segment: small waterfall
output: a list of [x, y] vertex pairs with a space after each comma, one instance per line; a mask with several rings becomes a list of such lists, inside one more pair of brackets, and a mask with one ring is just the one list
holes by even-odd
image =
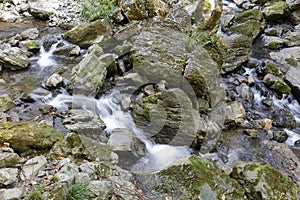
[[175, 161], [182, 157], [190, 155], [191, 151], [188, 147], [184, 146], [172, 146], [164, 144], [156, 144], [148, 139], [145, 132], [141, 129], [136, 126], [130, 113], [122, 111], [121, 106], [114, 102], [116, 96], [121, 94], [117, 91], [113, 91], [112, 93], [106, 96], [102, 96], [100, 99], [96, 99], [80, 95], [76, 95], [72, 96], [68, 94], [60, 94], [47, 103], [58, 109], [58, 111], [67, 111], [71, 104], [73, 108], [82, 108], [90, 110], [99, 115], [106, 125], [106, 131], [111, 134], [113, 130], [117, 128], [126, 128], [131, 130], [135, 134], [137, 138], [145, 144], [147, 152], [145, 157], [141, 158], [138, 162], [134, 164], [131, 170], [138, 171], [155, 171], [160, 169], [171, 164]]
[[40, 52], [40, 56], [37, 62], [37, 63], [41, 68], [42, 70], [46, 68], [46, 67], [50, 67], [55, 65], [56, 63], [56, 61], [52, 58], [54, 50], [55, 50], [57, 45], [59, 44], [57, 42], [55, 45], [54, 43], [48, 51], [47, 52], [44, 48], [42, 44], [41, 47]]

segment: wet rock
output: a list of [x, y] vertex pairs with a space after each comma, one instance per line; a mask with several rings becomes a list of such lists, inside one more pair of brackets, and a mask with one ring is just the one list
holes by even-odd
[[36, 53], [38, 53], [40, 49], [40, 47], [39, 43], [35, 40], [29, 40], [25, 41], [22, 41], [20, 42], [20, 46], [24, 47], [29, 51]]
[[44, 37], [42, 40], [42, 46], [44, 47], [45, 51], [46, 51], [50, 50], [51, 46], [57, 42], [57, 39], [55, 37], [51, 36], [46, 36], [48, 37]]
[[24, 40], [28, 40], [26, 39], [33, 40], [34, 40], [38, 38], [40, 32], [39, 31], [37, 28], [31, 28], [26, 30], [22, 32], [20, 33], [22, 34], [20, 34], [23, 39]]
[[106, 144], [98, 142], [84, 136], [76, 134], [77, 133], [71, 133], [64, 139], [54, 145], [51, 151], [51, 156], [52, 158], [63, 157], [69, 157], [74, 160], [81, 161], [84, 159], [89, 160], [97, 160], [106, 162], [110, 162], [114, 164], [117, 160], [117, 155], [112, 152], [112, 147]]
[[275, 21], [284, 19], [288, 17], [289, 13], [288, 9], [288, 5], [283, 1], [278, 1], [280, 2], [275, 2], [271, 4], [271, 5], [264, 8], [264, 15], [267, 20], [271, 21]]
[[62, 121], [65, 127], [71, 131], [84, 135], [95, 140], [103, 142], [107, 142], [107, 138], [104, 132], [104, 130], [106, 127], [103, 121], [96, 114], [89, 110], [83, 109], [74, 109], [70, 110], [67, 117]]
[[264, 140], [263, 139], [261, 148], [262, 146], [261, 152], [263, 152], [263, 156], [264, 162], [270, 164], [283, 173], [285, 173], [289, 175], [299, 187], [300, 185], [300, 168], [299, 170], [300, 163], [299, 159], [293, 152], [286, 144], [280, 143], [273, 141], [268, 140]]
[[0, 189], [0, 199], [5, 200], [12, 200], [21, 199], [21, 198], [23, 194], [23, 190], [19, 188], [14, 188], [10, 189]]
[[39, 172], [40, 171], [46, 166], [47, 162], [46, 158], [43, 156], [37, 156], [33, 158], [25, 162], [25, 163], [20, 174], [20, 177], [23, 181], [28, 180], [32, 180]]
[[267, 118], [263, 118], [265, 119], [258, 120], [258, 122], [261, 126], [263, 129], [263, 130], [267, 131], [271, 130], [272, 126], [272, 120], [271, 120]]
[[300, 1], [298, 0], [287, 0], [286, 2], [290, 10], [296, 10], [300, 8]]
[[284, 37], [284, 38], [286, 41], [287, 46], [290, 47], [296, 46], [300, 46], [300, 32], [292, 32], [290, 31], [286, 33]]
[[288, 68], [286, 73], [285, 78], [292, 90], [292, 92], [297, 100], [300, 100], [299, 98], [300, 90], [300, 81], [298, 77], [300, 77], [300, 47], [292, 47], [288, 48], [284, 48], [278, 52], [271, 52], [270, 55], [272, 59]]
[[262, 104], [268, 107], [271, 107], [273, 104], [273, 100], [271, 98], [267, 98], [262, 100]]
[[111, 28], [108, 22], [104, 20], [96, 20], [98, 21], [82, 23], [78, 25], [64, 34], [64, 39], [65, 39], [70, 42], [78, 45], [83, 48], [87, 48], [93, 44], [99, 43], [110, 37], [111, 33]]
[[56, 49], [53, 53], [53, 54], [65, 56], [76, 56], [80, 55], [80, 50], [81, 50], [79, 46], [75, 45], [71, 45], [69, 46], [63, 46], [59, 48]]
[[243, 101], [245, 101], [247, 106], [252, 106], [253, 101], [254, 99], [254, 95], [251, 89], [246, 83], [242, 83], [242, 84], [236, 87], [236, 90], [238, 94], [239, 94]]
[[137, 125], [141, 128], [148, 133], [148, 137], [154, 139], [158, 143], [177, 145], [186, 145], [188, 146], [192, 144], [192, 142], [196, 135], [196, 123], [193, 117], [193, 111], [192, 102], [185, 92], [177, 88], [162, 91], [160, 95], [154, 95], [143, 98], [141, 102], [137, 103], [133, 106], [132, 115]]
[[0, 52], [0, 65], [1, 65], [5, 68], [12, 70], [17, 70], [27, 68], [29, 64], [29, 60], [27, 56], [25, 51], [21, 50], [22, 49], [15, 47], [14, 47], [1, 51]]
[[49, 78], [46, 79], [45, 83], [45, 87], [52, 88], [57, 88], [63, 86], [63, 77], [60, 75], [56, 73], [52, 74]]
[[0, 143], [6, 142], [10, 142], [12, 148], [17, 152], [25, 154], [32, 151], [34, 149], [38, 150], [45, 149], [49, 149], [57, 141], [61, 140], [63, 137], [62, 133], [56, 132], [53, 128], [49, 127], [44, 124], [38, 124], [30, 122], [18, 123], [12, 123], [8, 122], [6, 123], [0, 123]]
[[19, 155], [15, 153], [11, 152], [0, 152], [0, 168], [11, 167], [17, 166], [15, 165], [18, 164], [20, 159]]
[[287, 128], [291, 129], [296, 128], [296, 122], [295, 118], [289, 111], [282, 109], [275, 111], [272, 114], [273, 125], [278, 127]]
[[244, 107], [242, 103], [238, 101], [234, 101], [229, 103], [228, 103], [226, 107], [226, 114], [225, 121], [226, 123], [239, 122], [241, 118], [245, 116], [246, 113]]
[[135, 20], [141, 20], [145, 19], [149, 17], [152, 17], [156, 15], [161, 16], [165, 16], [167, 12], [167, 5], [164, 1], [158, 0], [153, 0], [149, 1], [143, 0], [135, 0], [131, 1], [127, 0], [121, 0], [119, 4], [125, 15], [130, 21]]
[[288, 134], [286, 132], [282, 131], [274, 131], [273, 134], [273, 140], [274, 140], [281, 143], [285, 142], [288, 138]]
[[296, 147], [300, 147], [300, 140], [298, 140], [294, 142], [294, 146]]
[[170, 195], [175, 199], [192, 199], [196, 198], [207, 199], [211, 199], [208, 197], [215, 197], [215, 199], [222, 199], [222, 195], [229, 199], [245, 199], [244, 191], [235, 180], [232, 179], [222, 171], [216, 167], [216, 166], [211, 160], [194, 156], [183, 158], [162, 170], [151, 174], [144, 173], [136, 175], [137, 181], [139, 186], [145, 195], [151, 199], [167, 199]]
[[225, 48], [224, 61], [222, 66], [222, 70], [225, 72], [229, 72], [234, 70], [236, 69], [248, 60], [250, 57], [252, 46], [252, 41], [251, 37], [249, 37], [242, 35], [238, 34], [234, 34], [229, 36], [225, 36], [222, 38]]
[[269, 36], [264, 36], [263, 38], [264, 46], [269, 48], [272, 49], [280, 49], [285, 46], [286, 42], [287, 42], [286, 40], [279, 37]]
[[29, 7], [29, 12], [33, 17], [38, 18], [44, 20], [48, 20], [51, 15], [59, 8], [59, 2], [56, 0], [42, 0], [40, 1], [30, 0], [28, 1]]
[[0, 184], [5, 186], [10, 185], [16, 182], [17, 181], [18, 173], [18, 169], [16, 168], [1, 168], [0, 171]]
[[4, 112], [14, 107], [13, 101], [12, 100], [9, 95], [5, 94], [3, 95], [1, 95], [0, 98], [0, 112]]
[[263, 80], [267, 86], [268, 86], [275, 91], [281, 94], [287, 94], [291, 93], [291, 88], [282, 80], [280, 78], [275, 76], [271, 74], [267, 74], [264, 78]]
[[109, 138], [108, 143], [111, 147], [112, 146], [114, 151], [123, 151], [130, 152], [137, 156], [138, 155], [144, 155], [145, 153], [145, 145], [137, 138], [135, 134], [128, 129], [114, 129]]
[[97, 91], [103, 84], [106, 77], [107, 71], [104, 65], [94, 53], [89, 53], [81, 60], [79, 64], [74, 67], [72, 71], [73, 77], [73, 83], [75, 88], [73, 90], [74, 93], [79, 94], [96, 95]]
[[117, 74], [118, 70], [117, 63], [116, 61], [117, 55], [113, 54], [104, 54], [100, 56], [99, 59], [105, 66], [107, 70], [107, 77], [112, 77]]
[[231, 174], [231, 177], [237, 180], [241, 186], [245, 189], [246, 194], [249, 199], [270, 199], [274, 200], [283, 198], [294, 199], [298, 199], [300, 194], [297, 187], [290, 178], [286, 175], [282, 174], [269, 165], [263, 165], [255, 163], [246, 163], [241, 162], [234, 164], [233, 170]]

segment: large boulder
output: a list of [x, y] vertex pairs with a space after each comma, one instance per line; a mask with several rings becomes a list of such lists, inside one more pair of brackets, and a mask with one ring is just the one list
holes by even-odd
[[138, 102], [133, 106], [132, 115], [137, 125], [141, 128], [148, 134], [148, 138], [152, 138], [158, 143], [177, 145], [185, 145], [190, 146], [196, 136], [196, 123], [193, 117], [193, 110], [192, 103], [188, 96], [181, 90], [177, 88], [167, 90], [163, 91], [159, 94], [151, 95], [143, 98], [141, 102]]
[[18, 123], [13, 123], [8, 122], [4, 123], [0, 123], [0, 143], [9, 142], [11, 146], [16, 152], [25, 154], [33, 151], [34, 150], [41, 150], [50, 149], [54, 143], [62, 139], [63, 138], [63, 134], [56, 131], [52, 128], [44, 124], [38, 124], [30, 122]]
[[87, 48], [93, 44], [100, 43], [105, 39], [111, 35], [111, 28], [109, 24], [106, 20], [100, 19], [99, 20], [92, 22], [81, 23], [72, 29], [68, 31], [64, 34], [64, 39], [65, 39], [70, 42], [78, 45], [83, 48]]
[[231, 177], [237, 180], [241, 186], [245, 189], [248, 199], [267, 199], [274, 200], [286, 198], [287, 199], [295, 199], [295, 200], [300, 198], [300, 191], [292, 180], [288, 176], [277, 171], [270, 165], [264, 165], [256, 163], [248, 163], [240, 162], [235, 164], [233, 168], [233, 172], [231, 173]]
[[244, 63], [250, 58], [252, 47], [252, 39], [251, 37], [240, 34], [233, 34], [229, 36], [223, 36], [222, 38], [225, 48], [224, 59], [222, 67], [222, 69], [225, 73], [228, 72], [232, 71], [236, 69]]
[[167, 199], [171, 198], [178, 199], [230, 199], [234, 200], [243, 199], [247, 199], [244, 195], [245, 191], [241, 187], [236, 181], [232, 179], [222, 171], [216, 167], [216, 166], [210, 159], [204, 159], [194, 156], [183, 158], [162, 170], [151, 174], [137, 174], [136, 178], [139, 186], [145, 195], [151, 199]]
[[270, 57], [274, 60], [287, 68], [286, 70], [285, 79], [291, 88], [291, 90], [297, 100], [300, 101], [300, 79], [299, 81], [300, 73], [300, 47], [293, 47], [289, 48], [285, 48], [277, 52], [272, 52], [270, 53]]
[[79, 135], [75, 133], [71, 133], [64, 139], [56, 143], [53, 147], [50, 153], [52, 158], [65, 157], [69, 157], [75, 161], [81, 161], [85, 159], [88, 160], [92, 161], [96, 159], [110, 163], [115, 163], [118, 159], [117, 155], [112, 152], [112, 148], [110, 145], [103, 143], [95, 141], [82, 135]]
[[74, 67], [72, 71], [73, 77], [73, 81], [72, 82], [74, 85], [73, 93], [77, 94], [81, 94], [83, 93], [87, 95], [96, 95], [97, 91], [103, 84], [106, 77], [107, 71], [107, 70], [104, 65], [94, 53], [93, 52], [88, 54], [81, 60], [79, 64]]
[[11, 47], [13, 48], [6, 49], [2, 51], [0, 49], [0, 66], [2, 66], [5, 68], [12, 70], [17, 70], [27, 68], [29, 64], [29, 59], [26, 54], [26, 52], [21, 49], [16, 47]]
[[224, 88], [220, 86], [219, 79], [218, 81], [219, 74], [216, 63], [211, 58], [205, 49], [195, 46], [191, 41], [187, 40], [185, 35], [181, 33], [178, 24], [168, 20], [167, 20], [145, 24], [139, 35], [133, 37], [133, 48], [130, 56], [133, 68], [134, 71], [141, 74], [147, 78], [150, 83], [157, 83], [162, 80], [166, 81], [166, 87], [182, 88], [184, 92], [185, 92], [194, 98], [196, 97], [204, 99], [212, 107], [218, 104], [224, 96]]

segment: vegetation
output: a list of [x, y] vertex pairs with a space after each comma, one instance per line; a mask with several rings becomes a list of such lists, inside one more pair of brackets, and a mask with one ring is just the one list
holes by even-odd
[[98, 19], [108, 19], [108, 20], [118, 11], [117, 4], [117, 0], [83, 0], [82, 3], [82, 9], [81, 13], [84, 18], [90, 21], [94, 21]]
[[62, 200], [85, 200], [89, 199], [88, 185], [86, 184], [78, 183], [74, 183], [72, 182], [68, 184], [68, 190], [64, 193], [66, 193], [62, 198]]
[[34, 190], [28, 195], [27, 200], [43, 200], [42, 195], [43, 188], [37, 188]]

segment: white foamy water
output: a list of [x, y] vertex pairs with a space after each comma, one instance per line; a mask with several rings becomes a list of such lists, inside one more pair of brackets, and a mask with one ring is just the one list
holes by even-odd
[[171, 164], [180, 158], [187, 156], [191, 154], [191, 150], [187, 147], [183, 146], [173, 146], [162, 144], [156, 144], [148, 139], [145, 132], [141, 129], [136, 126], [129, 112], [123, 112], [120, 105], [114, 103], [114, 96], [118, 93], [114, 93], [102, 97], [98, 100], [93, 98], [88, 97], [79, 95], [72, 96], [67, 94], [60, 94], [50, 101], [48, 104], [56, 107], [59, 111], [63, 111], [67, 110], [71, 106], [75, 108], [79, 108], [79, 107], [90, 110], [99, 115], [106, 125], [106, 131], [110, 133], [117, 128], [126, 128], [131, 130], [136, 136], [139, 139], [145, 144], [147, 151], [146, 156], [140, 159], [134, 166], [132, 170], [137, 171], [153, 171], [158, 170]]
[[37, 64], [42, 68], [40, 69], [45, 69], [43, 68], [54, 66], [56, 63], [56, 61], [52, 58], [54, 50], [55, 50], [58, 43], [53, 45], [52, 45], [50, 49], [47, 52], [44, 48], [42, 44], [41, 47], [40, 52], [40, 56], [37, 62]]

